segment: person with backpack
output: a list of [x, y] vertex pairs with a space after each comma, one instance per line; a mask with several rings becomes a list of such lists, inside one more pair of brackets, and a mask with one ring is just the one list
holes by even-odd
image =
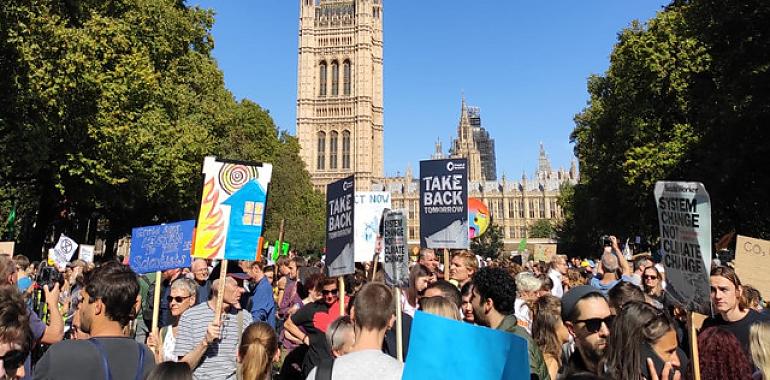
[[92, 337], [87, 340], [65, 340], [50, 347], [37, 364], [34, 371], [34, 379], [82, 379], [84, 375], [92, 379], [125, 380], [146, 378], [156, 365], [153, 354], [146, 346], [123, 335], [123, 329], [131, 321], [135, 305], [138, 300], [139, 286], [136, 275], [129, 267], [116, 262], [107, 262], [87, 275], [78, 312], [80, 316], [80, 328]]

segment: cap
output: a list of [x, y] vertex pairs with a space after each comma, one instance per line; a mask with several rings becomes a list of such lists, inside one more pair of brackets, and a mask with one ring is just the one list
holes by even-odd
[[563, 321], [567, 321], [567, 317], [573, 312], [578, 302], [587, 296], [595, 293], [603, 297], [602, 293], [598, 289], [588, 285], [583, 285], [572, 288], [562, 296], [561, 303], [561, 316]]
[[[247, 280], [250, 278], [248, 274], [246, 274], [240, 266], [238, 261], [232, 261], [228, 263], [228, 264], [226, 273], [228, 277], [232, 277], [236, 279], [243, 280]], [[220, 278], [221, 266], [222, 262], [220, 261], [213, 269], [208, 280], [212, 281], [216, 280]]]

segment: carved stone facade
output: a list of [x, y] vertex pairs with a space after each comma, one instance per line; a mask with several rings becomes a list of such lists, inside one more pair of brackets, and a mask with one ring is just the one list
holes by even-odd
[[356, 174], [356, 188], [368, 190], [373, 180], [383, 177], [383, 69], [382, 4], [380, 0], [300, 0], [300, 17], [297, 110], [297, 135], [301, 148], [300, 154], [304, 161], [316, 188], [325, 191], [325, 185], [337, 179]]
[[468, 168], [469, 180], [474, 181], [492, 181], [496, 180], [496, 160], [494, 144], [494, 140], [490, 137], [488, 132], [482, 127], [481, 122], [480, 109], [477, 107], [468, 107], [463, 96], [461, 107], [461, 114], [457, 130], [457, 138], [453, 140], [453, 144], [450, 150], [450, 158], [466, 158], [468, 161]]

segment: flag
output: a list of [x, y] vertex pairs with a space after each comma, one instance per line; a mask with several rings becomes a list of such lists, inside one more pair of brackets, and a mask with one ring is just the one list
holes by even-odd
[[15, 202], [13, 202], [12, 207], [7, 219], [6, 230], [7, 232], [7, 236], [9, 240], [13, 240], [14, 238], [14, 224], [16, 217], [16, 206]]
[[526, 250], [527, 240], [526, 238], [522, 238], [519, 244], [518, 249], [519, 254], [521, 254]]

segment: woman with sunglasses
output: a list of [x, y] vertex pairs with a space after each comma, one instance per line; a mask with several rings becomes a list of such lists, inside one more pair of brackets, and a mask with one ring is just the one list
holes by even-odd
[[607, 378], [630, 380], [669, 379], [679, 379], [681, 375], [680, 368], [687, 367], [682, 362], [685, 358], [683, 352], [679, 349], [675, 325], [672, 319], [665, 313], [646, 303], [637, 301], [631, 301], [624, 305], [613, 321], [603, 364], [598, 367], [604, 369], [604, 374]]
[[1, 285], [0, 291], [0, 379], [19, 379], [25, 376], [24, 362], [31, 350], [32, 336], [29, 324], [28, 311], [16, 285]]
[[[166, 361], [177, 361], [177, 357], [174, 355], [179, 319], [184, 312], [194, 306], [196, 301], [196, 295], [198, 284], [193, 280], [185, 278], [180, 278], [172, 282], [170, 292], [167, 300], [170, 307], [171, 318], [172, 324], [161, 328], [157, 336], [151, 333], [148, 337], [147, 344], [156, 355], [156, 360], [158, 363]], [[157, 346], [161, 347], [160, 351], [156, 350]]]

